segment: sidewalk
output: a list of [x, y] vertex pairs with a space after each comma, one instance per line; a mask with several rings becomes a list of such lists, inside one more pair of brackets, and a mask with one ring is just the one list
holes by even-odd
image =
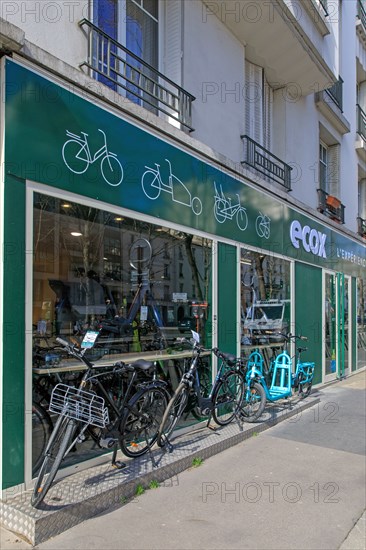
[[[304, 411], [263, 432], [253, 432], [250, 438], [216, 455], [164, 482], [127, 502], [123, 507], [89, 520], [38, 546], [40, 550], [65, 549], [140, 549], [175, 550], [198, 549], [202, 550], [227, 549], [279, 550], [288, 549], [365, 550], [365, 520], [362, 516], [365, 506], [365, 372], [361, 372], [345, 380], [321, 389], [319, 403]], [[32, 548], [28, 544], [6, 531], [1, 531], [1, 550]]]

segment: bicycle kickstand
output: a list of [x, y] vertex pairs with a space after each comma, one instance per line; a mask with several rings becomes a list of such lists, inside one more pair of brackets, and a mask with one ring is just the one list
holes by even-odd
[[207, 421], [206, 427], [209, 429], [213, 431], [216, 431], [217, 430], [217, 426], [211, 425], [210, 424], [212, 416], [211, 412]]
[[169, 453], [172, 453], [174, 449], [173, 445], [170, 442], [168, 438], [164, 435], [162, 435], [164, 442], [164, 444], [163, 449], [167, 449]]
[[122, 461], [118, 460], [116, 460], [117, 451], [118, 451], [117, 445], [115, 445], [113, 452], [111, 464], [113, 468], [120, 469], [122, 469], [126, 467], [126, 463]]

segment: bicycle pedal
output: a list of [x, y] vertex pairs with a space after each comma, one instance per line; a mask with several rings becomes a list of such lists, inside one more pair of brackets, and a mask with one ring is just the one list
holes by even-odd
[[216, 431], [217, 430], [217, 426], [214, 426], [209, 424], [208, 426], [207, 424], [207, 428], [213, 431]]
[[112, 467], [116, 469], [122, 469], [126, 467], [127, 466], [126, 463], [118, 460], [114, 462], [112, 462]]

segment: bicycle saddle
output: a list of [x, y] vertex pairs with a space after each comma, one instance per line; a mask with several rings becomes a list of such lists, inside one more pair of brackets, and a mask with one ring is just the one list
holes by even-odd
[[143, 359], [140, 359], [132, 363], [131, 364], [131, 365], [134, 369], [143, 371], [145, 372], [153, 368], [154, 366], [154, 362], [150, 361], [147, 361]]

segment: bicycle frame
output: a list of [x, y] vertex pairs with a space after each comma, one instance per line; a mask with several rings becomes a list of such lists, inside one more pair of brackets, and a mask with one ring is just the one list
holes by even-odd
[[93, 158], [91, 155], [90, 149], [88, 141], [88, 134], [84, 132], [81, 132], [82, 137], [75, 134], [75, 135], [70, 132], [67, 132], [68, 137], [72, 138], [76, 141], [80, 142], [81, 148], [79, 152], [77, 153], [76, 158], [81, 158], [80, 154], [83, 150], [86, 153], [89, 164], [92, 164], [102, 156], [110, 154], [115, 155], [112, 153], [108, 153], [107, 145], [106, 140], [106, 136], [102, 129], [98, 130], [103, 134], [104, 144], [102, 147], [95, 152]]
[[[99, 368], [94, 366], [83, 354], [74, 350], [73, 355], [84, 363], [88, 367], [82, 378], [79, 385], [78, 390], [84, 390], [89, 384], [96, 385], [98, 389], [97, 393], [103, 397], [107, 405], [108, 410], [113, 412], [114, 418], [105, 428], [99, 428], [100, 432], [98, 438], [98, 442], [101, 447], [108, 449], [115, 448], [112, 460], [112, 465], [114, 465], [117, 452], [116, 444], [117, 440], [113, 437], [113, 431], [121, 420], [122, 416], [126, 409], [132, 410], [129, 406], [129, 399], [133, 394], [132, 390], [138, 377], [138, 371], [131, 365], [122, 364], [117, 366], [115, 365], [104, 372], [94, 373], [94, 369]], [[115, 374], [117, 375], [133, 373], [124, 392], [121, 383], [116, 400], [112, 398], [98, 378], [110, 374]], [[90, 425], [86, 423], [77, 433], [71, 442], [64, 455], [66, 457], [75, 444], [83, 441], [83, 435]], [[162, 387], [166, 388], [166, 383], [160, 380], [154, 378], [148, 382], [142, 382], [136, 386], [142, 388], [144, 384], [148, 384], [152, 387]], [[107, 439], [108, 434], [111, 434], [111, 438]], [[134, 414], [138, 415], [138, 411], [134, 411]]]
[[[256, 380], [263, 386], [266, 396], [269, 401], [274, 401], [291, 396], [293, 388], [297, 388], [301, 385], [312, 383], [315, 366], [313, 362], [301, 363], [300, 358], [301, 351], [305, 349], [298, 348], [295, 356], [296, 360], [295, 372], [292, 372], [293, 360], [287, 350], [287, 345], [291, 338], [307, 339], [306, 338], [292, 335], [285, 335], [281, 334], [285, 339], [285, 344], [284, 351], [275, 358], [273, 365], [273, 371], [268, 371], [272, 378], [270, 387], [268, 386], [264, 372], [264, 361], [262, 356], [258, 350], [251, 353], [248, 360], [246, 379], [248, 384], [252, 381]], [[300, 379], [300, 374], [304, 377]]]

